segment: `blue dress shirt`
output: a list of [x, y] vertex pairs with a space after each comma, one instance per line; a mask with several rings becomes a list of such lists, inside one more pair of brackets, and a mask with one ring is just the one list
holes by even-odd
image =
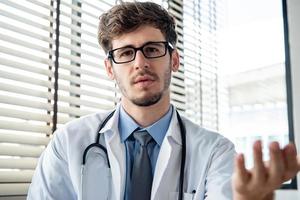
[[160, 119], [151, 125], [147, 127], [143, 128], [138, 125], [126, 112], [120, 105], [119, 125], [118, 125], [122, 144], [125, 143], [126, 151], [126, 178], [125, 191], [124, 200], [128, 200], [127, 195], [130, 188], [130, 184], [131, 170], [135, 153], [135, 145], [138, 145], [132, 135], [133, 131], [137, 129], [145, 130], [151, 135], [155, 142], [151, 143], [147, 147], [152, 169], [152, 174], [154, 174], [155, 167], [159, 151], [169, 126], [172, 117], [173, 107], [171, 106], [166, 114]]

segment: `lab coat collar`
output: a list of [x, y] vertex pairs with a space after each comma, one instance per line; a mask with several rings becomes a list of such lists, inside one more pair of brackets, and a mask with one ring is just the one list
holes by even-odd
[[156, 164], [155, 171], [152, 188], [151, 196], [151, 200], [158, 199], [164, 199], [168, 195], [167, 192], [172, 191], [176, 191], [178, 184], [178, 180], [180, 169], [181, 154], [182, 146], [182, 142], [180, 132], [179, 123], [177, 118], [176, 109], [174, 109], [171, 122], [165, 138], [164, 137], [163, 143], [160, 150]]
[[[108, 138], [109, 140], [113, 138], [115, 134], [119, 135], [118, 125], [119, 117], [120, 108], [120, 104], [119, 103], [116, 107], [115, 111], [112, 117], [111, 118], [102, 129], [103, 130], [99, 130], [99, 133], [104, 134], [102, 133], [106, 133], [107, 136], [108, 134]], [[106, 115], [108, 116], [113, 111], [111, 111]]]
[[169, 128], [167, 132], [166, 137], [170, 137], [178, 144], [182, 146], [182, 142], [179, 123], [177, 116], [177, 111], [175, 107], [173, 106], [174, 109], [172, 114], [172, 118], [170, 123]]

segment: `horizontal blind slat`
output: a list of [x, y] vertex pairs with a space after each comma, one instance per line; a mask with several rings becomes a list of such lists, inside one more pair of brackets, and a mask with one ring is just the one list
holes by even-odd
[[1, 200], [26, 200], [27, 196], [23, 194], [22, 195], [12, 196], [4, 196], [6, 197], [2, 196], [1, 195]]
[[85, 64], [92, 67], [100, 68], [99, 65], [100, 67], [99, 63], [93, 62], [86, 59], [81, 58], [76, 56], [67, 54], [60, 52], [60, 57], [66, 59], [67, 59], [73, 62], [78, 63]]
[[23, 40], [6, 35], [0, 33], [0, 36], [1, 40], [8, 42], [11, 42], [13, 44], [17, 44], [24, 47], [41, 52], [46, 53], [49, 55], [54, 55], [54, 53], [51, 49], [43, 47], [39, 45], [31, 43], [32, 42], [27, 42]]
[[53, 72], [48, 69], [39, 68], [34, 66], [29, 65], [19, 62], [10, 60], [3, 57], [0, 57], [0, 65], [3, 65], [11, 67], [17, 69], [23, 70], [25, 71], [34, 73], [47, 76], [49, 77], [53, 77]]
[[47, 145], [50, 140], [50, 138], [45, 136], [36, 136], [25, 134], [20, 133], [20, 134], [7, 133], [6, 134], [4, 130], [1, 130], [0, 133], [0, 142], [7, 143], [15, 143], [22, 144], [43, 145]]
[[46, 115], [46, 111], [44, 114], [39, 113], [35, 113], [27, 111], [14, 109], [10, 108], [3, 108], [1, 105], [0, 108], [0, 116], [10, 117], [13, 118], [17, 118], [25, 120], [33, 120], [37, 121], [48, 122], [50, 123], [52, 120], [51, 116], [50, 115]]
[[184, 95], [186, 93], [185, 89], [184, 89], [181, 87], [179, 87], [173, 84], [173, 85], [170, 86], [172, 92], [174, 92]]
[[115, 3], [113, 1], [105, 0], [100, 2], [90, 3], [89, 1], [85, 1], [84, 4], [88, 6], [92, 7], [98, 10], [103, 12], [107, 10], [111, 7], [115, 5]]
[[61, 113], [72, 115], [79, 116], [83, 116], [89, 114], [93, 113], [91, 112], [93, 111], [88, 111], [81, 108], [66, 106], [58, 106], [58, 112]]
[[92, 87], [104, 89], [112, 92], [115, 91], [117, 90], [115, 89], [117, 88], [113, 87], [107, 85], [101, 84], [100, 79], [98, 82], [86, 80], [79, 77], [74, 76], [70, 75], [61, 74], [60, 77], [61, 79], [69, 81], [76, 84], [83, 85], [91, 86]]
[[78, 23], [84, 24], [94, 28], [97, 28], [96, 24], [91, 23], [88, 21], [84, 20], [76, 15], [77, 14], [69, 14], [61, 10], [60, 12], [61, 16], [63, 16], [77, 22]]
[[4, 196], [9, 195], [26, 195], [29, 188], [30, 183], [8, 183], [4, 184], [0, 184], [0, 194]]
[[64, 1], [61, 1], [61, 5], [66, 6], [74, 10], [75, 11], [80, 12], [78, 13], [84, 14], [96, 19], [97, 17], [98, 19], [98, 16], [86, 11], [79, 7], [73, 4], [68, 3]]
[[174, 100], [178, 101], [182, 103], [185, 103], [186, 101], [185, 96], [174, 93], [171, 93], [171, 98]]
[[95, 34], [84, 29], [79, 27], [78, 26], [63, 22], [64, 21], [60, 21], [60, 25], [70, 29], [70, 30], [75, 31], [78, 33], [83, 34], [85, 34], [93, 38], [97, 38], [97, 34]]
[[[105, 74], [104, 76], [104, 71], [103, 69], [101, 70], [102, 67], [101, 66], [97, 68], [95, 68], [96, 70], [94, 71], [86, 70], [76, 66], [72, 65], [61, 64], [60, 67], [62, 69], [69, 70], [71, 72], [83, 75], [92, 76], [90, 77], [98, 78], [102, 79], [106, 81], [111, 81]], [[100, 71], [103, 71], [103, 73], [98, 72]]]
[[68, 91], [73, 94], [84, 95], [97, 98], [108, 100], [112, 102], [117, 102], [118, 100], [117, 98], [113, 96], [109, 96], [109, 94], [107, 94], [95, 92], [90, 91], [82, 89], [79, 87], [74, 86], [70, 86], [62, 85], [61, 83], [60, 88], [61, 90]]
[[37, 5], [44, 8], [48, 9], [48, 10], [53, 12], [53, 11], [56, 9], [47, 4], [45, 4], [41, 1], [31, 0], [25, 0], [32, 3], [35, 5]]
[[44, 98], [49, 100], [53, 98], [53, 96], [48, 92], [43, 92], [38, 90], [28, 89], [29, 88], [19, 86], [17, 87], [13, 85], [9, 84], [1, 83], [0, 86], [0, 90], [7, 91], [7, 92], [11, 92], [19, 94], [21, 94], [29, 96]]
[[[52, 105], [49, 103], [45, 103], [38, 101], [32, 100], [28, 100], [16, 97], [12, 97], [5, 95], [1, 95], [0, 93], [0, 103], [8, 104], [13, 105], [20, 106], [29, 107], [37, 109], [39, 109], [47, 111], [52, 111]], [[2, 90], [1, 86], [0, 89], [1, 90]]]
[[31, 180], [32, 175], [33, 177], [34, 170], [23, 170], [19, 171], [0, 171], [0, 186], [2, 181], [2, 183], [16, 183], [21, 182], [19, 183], [30, 182]]
[[1, 158], [0, 156], [0, 169], [35, 169], [38, 162], [38, 159], [36, 158]]
[[100, 52], [99, 54], [95, 53], [94, 52], [87, 49], [84, 49], [70, 44], [64, 43], [66, 42], [61, 42], [60, 45], [60, 47], [64, 47], [65, 48], [73, 51], [80, 54], [83, 54], [97, 58], [99, 58], [99, 60], [104, 58], [104, 56], [101, 56]]
[[52, 128], [46, 125], [40, 125], [32, 124], [24, 122], [16, 122], [4, 120], [0, 120], [0, 129], [16, 130], [23, 131], [35, 132], [40, 133], [44, 133], [51, 134], [52, 132]]
[[42, 13], [37, 11], [21, 5], [16, 3], [12, 1], [1, 1], [2, 4], [5, 4], [11, 7], [15, 8], [24, 12], [30, 13], [30, 14], [40, 18], [47, 19], [47, 20], [52, 22], [54, 21], [53, 18], [52, 18], [48, 15], [46, 15]]
[[[22, 87], [16, 87], [12, 85], [8, 84], [0, 84], [0, 90], [3, 90], [22, 94], [27, 95], [31, 95], [37, 97], [46, 98], [52, 101], [53, 97], [50, 92], [49, 94], [48, 92], [43, 92]], [[111, 109], [112, 107], [108, 105], [96, 103], [90, 101], [79, 99], [74, 97], [59, 95], [58, 98], [61, 102], [62, 101], [69, 103], [73, 103], [78, 105], [83, 104], [81, 105], [86, 105], [97, 108], [107, 110], [107, 109]], [[60, 112], [70, 113], [68, 114], [74, 114], [79, 113], [80, 117], [81, 116], [92, 112], [87, 111], [82, 111], [81, 109], [75, 108], [68, 108], [70, 109], [69, 111], [67, 107], [61, 106], [60, 108], [59, 106]]]
[[0, 14], [11, 19], [14, 19], [15, 20], [31, 26], [35, 28], [37, 28], [41, 30], [48, 31], [46, 32], [53, 33], [54, 31], [54, 29], [52, 28], [49, 27], [51, 26], [46, 26], [42, 24], [38, 23], [28, 19], [20, 17], [20, 16], [13, 14], [2, 9], [0, 9]]
[[25, 35], [30, 37], [36, 39], [47, 42], [50, 44], [54, 44], [54, 40], [48, 36], [42, 35], [36, 32], [34, 32], [24, 29], [20, 27], [14, 26], [14, 25], [3, 22], [0, 21], [0, 27], [11, 31]]
[[[28, 100], [23, 99], [19, 98], [10, 97], [6, 97], [2, 95], [0, 95], [0, 102], [9, 104], [10, 102], [12, 105], [27, 106], [31, 106], [35, 108], [45, 108], [49, 111], [53, 111], [53, 107], [49, 104], [36, 101], [31, 102]], [[91, 113], [92, 112], [88, 111], [78, 108], [74, 107], [60, 106], [59, 104], [58, 109], [60, 113], [62, 113], [81, 116], [86, 115]], [[60, 123], [63, 123], [69, 121], [69, 118], [65, 117], [60, 117], [59, 120]], [[33, 94], [37, 94], [35, 95], [32, 96], [39, 96], [37, 95], [41, 93], [39, 92], [35, 92], [31, 90], [23, 90], [26, 95], [28, 91]], [[3, 90], [3, 84], [1, 85], [0, 83], [0, 90]], [[21, 90], [19, 86], [17, 91], [19, 92], [19, 88]], [[11, 91], [16, 91], [14, 90], [8, 90]], [[112, 109], [112, 107], [108, 107], [111, 109]], [[42, 94], [41, 97], [44, 97]], [[19, 129], [17, 130], [21, 130], [23, 129]], [[52, 99], [52, 97], [49, 98]]]
[[96, 49], [99, 48], [99, 47], [95, 41], [94, 43], [87, 40], [81, 38], [75, 35], [70, 34], [65, 32], [60, 32], [60, 36], [63, 37], [68, 38], [66, 39], [70, 39], [81, 44], [87, 45]]
[[0, 155], [11, 156], [17, 156], [34, 157], [39, 157], [42, 152], [43, 152], [45, 148], [43, 147], [35, 146], [37, 147], [26, 145], [13, 145], [1, 144], [0, 142]]
[[75, 97], [71, 96], [62, 96], [62, 95], [58, 97], [58, 100], [61, 101], [67, 102], [72, 104], [81, 105], [97, 108], [102, 109], [110, 109], [111, 107], [111, 106], [104, 104], [102, 104], [86, 100], [83, 100], [80, 98]]
[[13, 49], [0, 45], [0, 52], [11, 55], [22, 58], [27, 59], [31, 61], [35, 61], [39, 63], [46, 64], [50, 66], [53, 66], [53, 61], [52, 61], [49, 59], [39, 57], [32, 54], [23, 52], [15, 49]]

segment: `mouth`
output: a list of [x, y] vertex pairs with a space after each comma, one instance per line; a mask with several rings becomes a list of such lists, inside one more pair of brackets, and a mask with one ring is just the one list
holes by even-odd
[[133, 83], [138, 86], [145, 87], [150, 86], [155, 80], [154, 78], [148, 75], [142, 75], [144, 76], [139, 76], [135, 79]]

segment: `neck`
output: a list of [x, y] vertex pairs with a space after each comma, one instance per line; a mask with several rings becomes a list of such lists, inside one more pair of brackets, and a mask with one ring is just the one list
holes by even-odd
[[160, 101], [153, 105], [149, 106], [138, 106], [134, 104], [126, 98], [122, 98], [121, 103], [121, 104], [126, 112], [142, 127], [146, 127], [152, 124], [157, 121], [161, 118], [168, 112], [170, 105], [170, 96], [169, 94], [161, 98]]

